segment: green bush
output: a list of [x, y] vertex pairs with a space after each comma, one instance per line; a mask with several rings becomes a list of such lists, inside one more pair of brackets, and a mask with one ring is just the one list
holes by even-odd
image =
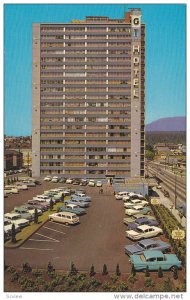
[[124, 282], [120, 282], [120, 283], [117, 288], [117, 291], [120, 292], [124, 292], [128, 291], [128, 285]]
[[102, 286], [103, 290], [106, 291], [111, 291], [111, 287], [112, 287], [110, 283], [107, 281], [103, 283]]
[[144, 283], [146, 287], [154, 287], [155, 284], [154, 283], [152, 279], [153, 278], [148, 277], [146, 279], [145, 277]]
[[16, 271], [16, 270], [13, 266], [9, 266], [7, 269], [7, 272], [11, 273], [15, 273]]
[[39, 270], [35, 270], [31, 273], [36, 277], [38, 277], [42, 275], [43, 273], [43, 272]]
[[110, 276], [111, 280], [113, 283], [117, 282], [118, 278], [119, 277], [115, 274], [114, 274]]
[[128, 280], [127, 278], [128, 283], [134, 284], [137, 280], [136, 276], [131, 274], [128, 278]]
[[86, 274], [82, 273], [81, 273], [77, 275], [76, 279], [82, 281], [84, 281], [86, 278]]
[[19, 277], [20, 277], [18, 273], [17, 272], [13, 272], [15, 273], [12, 273], [10, 277], [10, 281], [13, 282], [18, 281]]
[[169, 277], [167, 277], [164, 282], [164, 291], [167, 292], [171, 292], [171, 282]]
[[32, 270], [31, 265], [30, 267], [29, 263], [25, 262], [27, 263], [24, 263], [22, 267], [23, 267], [22, 271], [24, 272], [22, 273], [30, 273]]

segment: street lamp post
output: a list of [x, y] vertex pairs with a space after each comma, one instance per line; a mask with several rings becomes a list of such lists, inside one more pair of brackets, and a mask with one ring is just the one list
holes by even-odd
[[176, 210], [177, 204], [177, 176], [175, 171], [174, 175], [175, 173], [175, 178], [174, 191], [174, 204]]

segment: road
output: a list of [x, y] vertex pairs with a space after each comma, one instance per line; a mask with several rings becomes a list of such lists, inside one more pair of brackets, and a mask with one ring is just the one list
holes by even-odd
[[[114, 272], [118, 262], [122, 272], [130, 272], [130, 267], [129, 259], [124, 253], [124, 246], [132, 242], [125, 237], [126, 226], [123, 223], [124, 212], [123, 201], [116, 201], [114, 196], [112, 187], [105, 185], [103, 195], [99, 195], [99, 189], [96, 187], [86, 187], [87, 192], [92, 198], [91, 206], [87, 210], [87, 214], [80, 217], [80, 224], [72, 227], [67, 227], [61, 224], [53, 223], [49, 221], [26, 241], [20, 248], [14, 249], [5, 249], [4, 255], [5, 263], [10, 265], [14, 265], [21, 267], [24, 262], [29, 262], [33, 267], [40, 268], [46, 268], [49, 261], [51, 261], [56, 269], [68, 270], [72, 260], [78, 269], [88, 271], [93, 263], [97, 271], [102, 271], [103, 264], [107, 264], [108, 270]], [[25, 201], [48, 187], [58, 187], [62, 184], [43, 183], [43, 186], [38, 186], [27, 191], [22, 192], [18, 195], [12, 195], [5, 199], [5, 210], [9, 209], [17, 204]], [[77, 186], [72, 186], [72, 188], [77, 188]]]
[[165, 190], [166, 189], [169, 192], [171, 200], [175, 203], [175, 201], [177, 205], [186, 203], [186, 184], [185, 179], [171, 172], [172, 171], [165, 170], [164, 166], [161, 165], [156, 163], [151, 162], [147, 164], [148, 173], [155, 176], [160, 179], [162, 183], [161, 184]]

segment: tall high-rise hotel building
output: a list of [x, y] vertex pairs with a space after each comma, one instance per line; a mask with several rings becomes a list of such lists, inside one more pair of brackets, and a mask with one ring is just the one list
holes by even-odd
[[33, 154], [32, 171], [34, 177], [43, 176], [49, 174], [67, 177], [92, 178], [104, 178], [109, 175], [117, 178], [132, 177], [144, 177], [144, 133], [145, 111], [145, 25], [141, 23], [141, 11], [133, 8], [130, 12], [126, 12], [124, 19], [111, 19], [107, 17], [86, 17], [86, 20], [74, 20], [70, 23], [50, 23], [33, 24], [33, 81], [32, 85], [33, 95], [33, 123], [32, 142]]

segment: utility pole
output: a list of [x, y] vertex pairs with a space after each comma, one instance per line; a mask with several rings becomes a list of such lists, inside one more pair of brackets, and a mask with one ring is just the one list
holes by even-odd
[[175, 176], [175, 180], [174, 191], [174, 206], [176, 210], [177, 204], [177, 177], [176, 172], [174, 172]]

